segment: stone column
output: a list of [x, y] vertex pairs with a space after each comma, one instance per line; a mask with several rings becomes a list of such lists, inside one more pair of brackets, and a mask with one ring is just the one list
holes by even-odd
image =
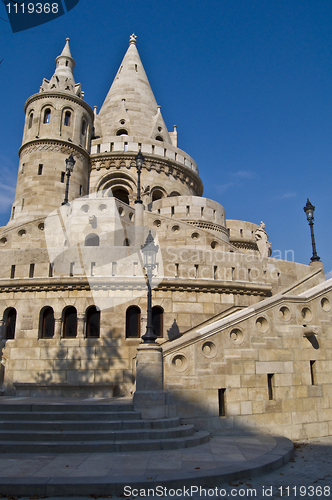
[[56, 339], [60, 339], [61, 337], [61, 330], [62, 318], [55, 318], [54, 337]]
[[134, 410], [141, 412], [142, 418], [162, 418], [166, 417], [165, 392], [163, 389], [163, 366], [162, 347], [157, 344], [140, 344], [137, 349], [136, 364], [136, 389], [133, 400], [134, 404]]
[[84, 338], [84, 332], [85, 318], [85, 314], [81, 314], [83, 315], [78, 315], [77, 318], [78, 323], [77, 324], [77, 337], [80, 338]]

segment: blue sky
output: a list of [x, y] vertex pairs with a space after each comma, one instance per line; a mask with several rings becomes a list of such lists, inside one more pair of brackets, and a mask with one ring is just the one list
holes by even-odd
[[[195, 158], [205, 187], [204, 196], [216, 200], [225, 207], [227, 218], [253, 221], [258, 224], [263, 220], [275, 253], [293, 250], [296, 262], [309, 263], [311, 255], [310, 232], [303, 209], [308, 196], [315, 207], [315, 231], [318, 254], [324, 263], [326, 273], [332, 272], [331, 190], [332, 134], [332, 2], [325, 0], [204, 0], [163, 0], [129, 0], [121, 2], [110, 0], [80, 0], [76, 7], [60, 18], [36, 28], [13, 34], [8, 23], [0, 19], [0, 87], [1, 94], [0, 137], [0, 165], [2, 181], [2, 193], [0, 197], [0, 224], [7, 224], [14, 196], [18, 162], [18, 151], [22, 139], [25, 99], [38, 91], [44, 77], [49, 79], [54, 73], [56, 56], [60, 54], [67, 36], [71, 39], [70, 46], [76, 65], [74, 72], [76, 82], [81, 82], [87, 103], [100, 108], [128, 45], [129, 37], [133, 31], [137, 36], [137, 46], [151, 85], [169, 130], [177, 124], [179, 147]], [[0, 17], [6, 19], [5, 7], [0, 4]]]

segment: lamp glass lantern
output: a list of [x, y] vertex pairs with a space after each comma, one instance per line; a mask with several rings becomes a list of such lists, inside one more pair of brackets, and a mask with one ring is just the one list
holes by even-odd
[[66, 170], [72, 173], [76, 162], [75, 161], [74, 156], [73, 158], [72, 152], [69, 157], [65, 159], [66, 165]]
[[307, 218], [308, 222], [313, 221], [314, 219], [314, 214], [315, 206], [312, 205], [308, 197], [306, 205], [303, 210], [305, 211]]

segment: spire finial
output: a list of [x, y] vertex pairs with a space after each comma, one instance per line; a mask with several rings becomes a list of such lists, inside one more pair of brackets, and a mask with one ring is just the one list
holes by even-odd
[[133, 44], [136, 45], [137, 36], [134, 33], [130, 36], [129, 45]]

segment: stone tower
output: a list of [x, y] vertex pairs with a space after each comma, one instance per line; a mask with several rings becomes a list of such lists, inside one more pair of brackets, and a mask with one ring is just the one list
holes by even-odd
[[80, 84], [75, 84], [73, 70], [75, 63], [70, 51], [68, 37], [65, 46], [61, 54], [56, 59], [56, 70], [50, 81], [44, 79], [39, 93], [33, 95], [26, 101], [25, 108], [26, 115], [22, 145], [19, 151], [20, 160], [15, 199], [12, 209], [10, 225], [17, 225], [46, 215], [60, 206], [64, 198], [66, 181], [65, 176], [65, 159], [72, 153], [76, 161], [75, 168], [70, 180], [69, 200], [87, 194], [89, 177], [89, 154], [93, 120], [93, 111], [83, 99], [84, 94]]
[[177, 147], [177, 131], [168, 132], [150, 85], [136, 47], [136, 35], [131, 35], [129, 46], [99, 113], [95, 120], [95, 137], [92, 142], [91, 153], [91, 165], [90, 192], [107, 191], [112, 189], [113, 195], [131, 206], [136, 198], [137, 175], [135, 157], [140, 149], [146, 159], [141, 175], [143, 204], [147, 207], [156, 200], [171, 196], [202, 196], [203, 186], [199, 177], [196, 163], [189, 155]]

